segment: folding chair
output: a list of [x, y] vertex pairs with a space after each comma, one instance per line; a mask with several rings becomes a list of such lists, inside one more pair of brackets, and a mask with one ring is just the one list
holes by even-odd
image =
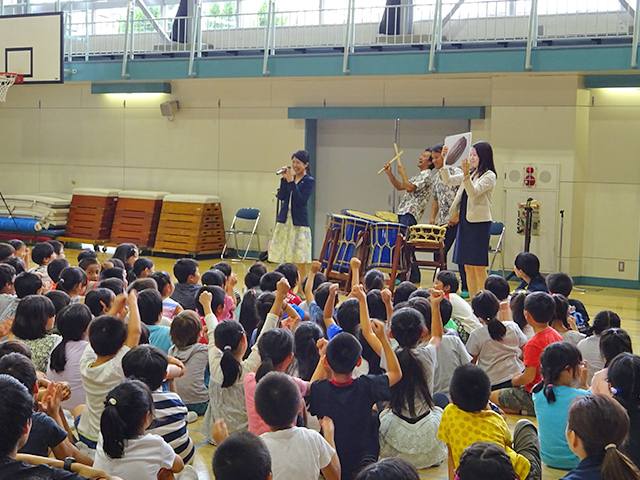
[[505, 277], [505, 267], [503, 246], [503, 242], [506, 229], [503, 223], [499, 222], [492, 222], [490, 233], [490, 237], [499, 237], [495, 248], [493, 248], [490, 241], [489, 250], [489, 254], [493, 254], [493, 256], [489, 269], [490, 274], [493, 270], [494, 263], [497, 255], [500, 254], [501, 258], [502, 268], [502, 276]]
[[[224, 231], [227, 235], [227, 239], [221, 255], [223, 259], [229, 243], [230, 237], [233, 236], [235, 241], [236, 252], [238, 249], [237, 235], [250, 235], [248, 243], [242, 259], [245, 261], [257, 228], [260, 216], [260, 211], [255, 208], [241, 208], [236, 213], [231, 225], [230, 230]], [[249, 230], [238, 229], [235, 223], [239, 220], [244, 223], [249, 222], [253, 222], [253, 227]], [[258, 242], [258, 249], [260, 252], [260, 240], [258, 234], [257, 238]]]

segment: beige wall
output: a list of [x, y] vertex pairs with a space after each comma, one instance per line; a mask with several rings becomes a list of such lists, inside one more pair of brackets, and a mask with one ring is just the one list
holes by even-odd
[[[23, 86], [10, 89], [7, 104], [0, 104], [0, 188], [6, 193], [59, 191], [69, 192], [75, 187], [112, 187], [216, 194], [222, 198], [227, 225], [239, 206], [255, 205], [265, 214], [260, 230], [263, 248], [270, 237], [276, 208], [272, 195], [278, 184], [273, 172], [304, 144], [304, 120], [287, 120], [287, 106], [441, 106], [487, 105], [487, 119], [472, 121], [474, 140], [486, 139], [494, 145], [498, 172], [505, 163], [556, 163], [560, 165], [559, 207], [567, 212], [562, 266], [574, 275], [637, 280], [640, 231], [640, 163], [636, 161], [636, 137], [640, 127], [640, 94], [584, 89], [579, 75], [495, 75], [448, 78], [429, 76], [402, 77], [288, 78], [172, 81], [173, 94], [148, 99], [91, 95], [89, 83], [68, 83], [63, 86]], [[160, 115], [158, 104], [170, 98], [180, 101], [181, 108], [172, 123]], [[502, 177], [500, 173], [494, 201], [496, 220], [502, 216]], [[626, 261], [626, 272], [617, 272], [618, 260]]]

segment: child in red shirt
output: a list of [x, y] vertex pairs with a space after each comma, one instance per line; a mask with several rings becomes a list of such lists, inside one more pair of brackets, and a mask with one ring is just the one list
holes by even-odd
[[533, 329], [536, 334], [523, 346], [523, 361], [525, 368], [523, 372], [513, 377], [511, 381], [512, 387], [493, 391], [490, 398], [492, 402], [498, 404], [506, 413], [519, 414], [523, 412], [530, 415], [534, 415], [534, 406], [531, 393], [534, 386], [542, 380], [540, 369], [540, 357], [545, 347], [552, 343], [564, 340], [549, 324], [555, 314], [555, 302], [552, 296], [547, 293], [538, 291], [527, 294], [524, 304], [524, 316], [527, 322]]

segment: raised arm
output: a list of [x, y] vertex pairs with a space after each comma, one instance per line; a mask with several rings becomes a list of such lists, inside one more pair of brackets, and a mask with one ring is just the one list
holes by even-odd
[[133, 348], [139, 344], [140, 337], [142, 332], [137, 302], [137, 292], [133, 290], [128, 294], [128, 300], [130, 312], [129, 313], [129, 320], [127, 330], [127, 337], [125, 343], [129, 348]]
[[372, 320], [372, 328], [375, 334], [380, 341], [386, 357], [387, 365], [387, 372], [386, 374], [389, 380], [389, 385], [392, 386], [399, 382], [402, 377], [402, 371], [396, 355], [391, 346], [385, 332], [385, 328], [383, 323], [377, 320]]
[[353, 297], [357, 298], [359, 302], [360, 320], [362, 333], [365, 339], [376, 353], [380, 356], [382, 352], [383, 346], [379, 339], [375, 335], [371, 325], [371, 320], [369, 316], [368, 306], [366, 301], [366, 297], [363, 286], [360, 284], [355, 284], [352, 289], [352, 293]]
[[[487, 171], [474, 182], [472, 182], [468, 173], [463, 174], [464, 178], [463, 185], [467, 194], [470, 198], [478, 196], [495, 188], [496, 182], [496, 174], [492, 171]], [[464, 168], [465, 164], [463, 162], [463, 171], [467, 171]]]
[[440, 312], [440, 304], [444, 296], [444, 292], [441, 290], [432, 289], [430, 298], [431, 308], [431, 315], [432, 319], [431, 324], [431, 337], [429, 344], [434, 346], [437, 350], [439, 348], [443, 334], [443, 327]]
[[352, 257], [350, 261], [350, 264], [352, 273], [352, 277], [351, 284], [354, 285], [360, 283], [360, 273], [361, 261], [356, 257]]
[[[328, 465], [321, 469], [323, 475], [326, 480], [339, 480], [341, 475], [341, 468], [337, 452], [334, 452]], [[334, 437], [335, 427], [331, 418], [327, 417], [322, 417], [324, 418], [318, 419], [320, 426], [322, 429], [322, 433], [325, 439], [334, 450], [336, 450]]]
[[384, 305], [385, 303], [385, 307], [387, 318], [387, 323], [390, 324], [391, 317], [393, 313], [392, 293], [387, 287], [381, 291], [381, 295]]
[[392, 184], [397, 190], [402, 191], [405, 189], [403, 184], [404, 183], [397, 180], [391, 169], [391, 164], [387, 163], [384, 167], [385, 172], [387, 175]]
[[338, 284], [332, 284], [330, 288], [329, 293], [324, 309], [323, 314], [325, 329], [328, 329], [330, 325], [335, 325], [336, 323], [333, 318], [333, 312], [335, 303], [335, 299], [337, 294], [338, 288]]
[[315, 300], [313, 293], [313, 287], [315, 276], [321, 269], [321, 263], [318, 261], [313, 261], [311, 264], [311, 268], [307, 280], [304, 291], [306, 300], [308, 305]]

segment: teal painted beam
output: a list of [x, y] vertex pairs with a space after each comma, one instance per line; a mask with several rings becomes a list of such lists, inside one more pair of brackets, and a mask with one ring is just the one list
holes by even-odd
[[636, 75], [588, 75], [584, 77], [585, 88], [640, 88], [640, 75], [634, 74]]
[[160, 93], [171, 94], [171, 82], [153, 82], [126, 81], [118, 83], [92, 83], [91, 88], [91, 94], [120, 94], [143, 93]]
[[[309, 151], [311, 176], [316, 178], [317, 153], [317, 119], [305, 119], [305, 150]], [[315, 189], [309, 200], [307, 208], [309, 217], [309, 223], [311, 231], [312, 247], [312, 252], [314, 251], [315, 235], [314, 236], [315, 226], [315, 214], [316, 192]]]
[[579, 286], [592, 286], [614, 288], [629, 289], [640, 290], [640, 281], [621, 279], [604, 278], [600, 277], [576, 276], [578, 277], [573, 277], [573, 284]]
[[477, 107], [321, 107], [317, 108], [293, 107], [288, 109], [288, 118], [293, 119], [485, 119], [485, 107], [479, 106]]
[[[630, 68], [631, 49], [629, 45], [605, 46], [539, 47], [532, 52], [533, 72], [636, 72]], [[445, 50], [439, 51], [435, 60], [437, 74], [492, 73], [524, 72], [525, 48], [482, 49]], [[419, 51], [355, 53], [350, 56], [350, 76], [391, 75], [432, 75], [428, 70], [429, 54], [426, 50]], [[274, 77], [310, 77], [342, 76], [342, 55], [338, 53], [316, 54], [310, 53], [302, 55], [276, 55], [270, 58], [270, 74]], [[203, 57], [195, 60], [196, 78], [262, 78], [262, 57], [239, 56], [235, 57]], [[189, 58], [172, 58], [168, 59], [136, 59], [128, 62], [129, 80], [155, 80], [188, 79]], [[66, 76], [65, 81], [107, 81], [122, 80], [121, 74], [122, 62], [118, 60], [109, 61], [67, 62], [64, 68], [77, 70], [76, 74]]]

